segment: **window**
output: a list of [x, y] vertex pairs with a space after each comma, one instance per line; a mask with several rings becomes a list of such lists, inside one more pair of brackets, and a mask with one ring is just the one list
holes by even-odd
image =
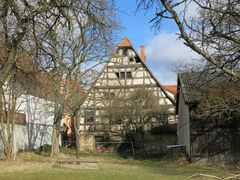
[[124, 49], [123, 51], [123, 55], [127, 56], [128, 54], [128, 49]]
[[89, 110], [85, 111], [85, 123], [94, 123], [95, 117], [94, 119], [95, 115], [94, 117], [95, 114], [93, 110]]
[[163, 114], [162, 116], [162, 120], [164, 124], [167, 123], [168, 123], [168, 115], [167, 114]]
[[100, 142], [104, 142], [104, 136], [95, 136], [95, 141], [96, 143]]
[[105, 92], [103, 93], [104, 97], [115, 97], [115, 93], [113, 92]]
[[125, 79], [125, 72], [120, 72], [120, 77], [121, 79]]
[[120, 79], [132, 78], [132, 72], [130, 71], [126, 72], [118, 72], [117, 71], [116, 76]]
[[111, 97], [115, 97], [115, 93], [114, 92], [110, 92], [109, 95]]
[[132, 78], [132, 73], [130, 72], [126, 72], [126, 78]]

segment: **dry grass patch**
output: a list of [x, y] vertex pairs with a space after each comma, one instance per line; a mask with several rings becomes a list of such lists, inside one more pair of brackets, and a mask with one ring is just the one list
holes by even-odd
[[[199, 173], [208, 174], [214, 176], [226, 177], [229, 173], [233, 174], [237, 171], [233, 170], [231, 171], [222, 166], [208, 166], [176, 163], [172, 161], [154, 159], [150, 160], [146, 159], [142, 159], [124, 158], [116, 154], [82, 154], [82, 159], [92, 159], [100, 161], [99, 165], [99, 169], [82, 169], [77, 165], [58, 165], [48, 157], [32, 153], [33, 152], [28, 152], [24, 153], [19, 153], [15, 162], [10, 162], [0, 161], [0, 179], [44, 179], [55, 179], [59, 180], [64, 179], [100, 179], [106, 180], [119, 179], [129, 179], [144, 180], [149, 179], [153, 180], [158, 179], [175, 180], [184, 180], [193, 175]], [[62, 155], [61, 157], [68, 158], [74, 158], [73, 155]], [[193, 179], [206, 179], [206, 177], [197, 177]]]
[[47, 157], [43, 157], [35, 154], [31, 152], [27, 152], [23, 153], [19, 153], [17, 156], [15, 161], [0, 161], [0, 173], [4, 173], [23, 172], [37, 172], [39, 171], [48, 169], [52, 167], [54, 163], [51, 159]]

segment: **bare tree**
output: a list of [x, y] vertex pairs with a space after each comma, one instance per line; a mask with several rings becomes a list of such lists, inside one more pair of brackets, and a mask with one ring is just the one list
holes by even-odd
[[206, 83], [202, 89], [201, 90], [202, 97], [194, 114], [198, 119], [207, 120], [214, 122], [224, 123], [230, 123], [235, 120], [239, 119], [240, 115], [240, 88], [238, 84], [236, 86], [235, 82], [227, 81], [222, 79], [222, 80], [218, 78], [213, 80], [209, 83]]
[[[111, 2], [96, 0], [97, 1], [72, 2], [71, 7], [67, 6], [67, 8], [61, 9], [67, 17], [66, 19], [53, 15], [57, 11], [52, 9], [52, 16], [49, 18], [44, 18], [46, 15], [35, 20], [35, 27], [39, 30], [33, 31], [34, 42], [38, 48], [36, 52], [38, 56], [40, 64], [42, 59], [46, 59], [42, 65], [40, 66], [54, 76], [55, 92], [55, 111], [53, 127], [52, 146], [51, 157], [56, 157], [58, 152], [59, 142], [59, 137], [60, 125], [64, 112], [67, 111], [73, 119], [77, 120], [76, 116], [82, 102], [83, 96], [81, 88], [74, 89], [75, 85], [83, 81], [83, 76], [97, 65], [103, 62], [105, 57], [109, 54], [109, 50], [112, 46], [113, 32], [116, 24], [113, 18], [110, 19], [109, 13], [113, 14], [113, 5]], [[78, 136], [78, 128], [76, 125], [75, 132]], [[74, 94], [75, 99], [71, 98]], [[82, 69], [84, 65], [86, 69]]]
[[3, 143], [4, 149], [4, 153], [7, 159], [9, 160], [14, 158], [14, 145], [15, 127], [16, 115], [17, 103], [17, 99], [21, 94], [21, 90], [19, 84], [20, 83], [17, 83], [16, 73], [14, 73], [4, 86], [5, 87], [0, 87], [2, 88], [2, 92], [1, 96], [2, 100], [2, 105], [4, 106], [0, 106], [1, 110], [0, 112], [1, 118], [0, 122], [1, 126], [0, 125], [1, 135], [1, 139]]
[[154, 95], [152, 91], [145, 89], [137, 89], [128, 93], [124, 98], [120, 96], [109, 99], [109, 104], [106, 109], [106, 117], [110, 120], [111, 124], [123, 124], [123, 131], [125, 135], [130, 133], [133, 137], [133, 140], [137, 148], [142, 150], [144, 149], [143, 142], [143, 138], [145, 130], [148, 130], [153, 127], [165, 123], [163, 119], [163, 115], [167, 115], [169, 107], [166, 105], [160, 105], [158, 98]]
[[30, 5], [26, 2], [20, 1], [8, 1], [2, 0], [0, 3], [0, 44], [1, 48], [0, 69], [1, 74], [0, 77], [0, 108], [1, 130], [1, 138], [3, 145], [4, 151], [7, 159], [13, 159], [13, 153], [14, 125], [15, 123], [14, 116], [16, 105], [16, 99], [15, 86], [14, 82], [16, 70], [20, 67], [16, 65], [18, 52], [21, 46], [21, 42], [22, 42], [28, 30], [29, 23], [31, 19], [35, 17], [39, 13], [46, 12], [48, 8], [44, 9], [41, 3], [34, 8], [25, 8]]
[[[156, 8], [156, 16], [149, 22], [152, 22], [154, 28], [158, 31], [160, 28], [162, 20], [166, 19], [175, 22], [179, 30], [179, 38], [183, 39], [184, 44], [200, 55], [212, 65], [218, 71], [220, 70], [229, 75], [238, 79], [240, 79], [240, 75], [239, 71], [240, 49], [240, 8], [238, 0], [163, 0], [138, 0], [138, 8], [150, 9], [151, 8]], [[188, 10], [191, 8], [195, 8], [196, 13], [196, 17], [188, 17]]]
[[[23, 71], [27, 70], [18, 65], [18, 54], [29, 52], [30, 49], [25, 47], [23, 42], [29, 41], [26, 35], [34, 29], [32, 22], [39, 14], [47, 14], [50, 10], [54, 8], [58, 8], [57, 3], [59, 1], [47, 1], [49, 2], [43, 1], [8, 1], [2, 0], [0, 3], [0, 35], [1, 53], [0, 65], [1, 64], [0, 72], [1, 70], [0, 83], [1, 86], [0, 91], [1, 98], [0, 96], [0, 118], [4, 119], [8, 117], [4, 117], [2, 112], [4, 107], [8, 107], [6, 105], [7, 101], [4, 100], [4, 87], [10, 83], [15, 83], [10, 81], [16, 75], [16, 71], [21, 70]], [[8, 144], [10, 145], [4, 144], [4, 149], [7, 149], [8, 153], [6, 155], [8, 159], [12, 159], [13, 155], [13, 149], [13, 143]], [[14, 131], [8, 132], [5, 137], [3, 135], [1, 136], [7, 139], [14, 139]], [[1, 128], [10, 129], [14, 129], [14, 120], [12, 120], [11, 123], [7, 123], [7, 126]], [[14, 113], [10, 116], [14, 119], [15, 105], [10, 107], [9, 108], [9, 112]], [[16, 101], [16, 97], [8, 96], [9, 100], [11, 97], [14, 102]], [[14, 87], [15, 85], [11, 86], [7, 86], [10, 88]], [[14, 90], [8, 89], [10, 92]], [[2, 133], [5, 131], [2, 129]], [[62, 15], [64, 14], [59, 14], [59, 16]]]
[[[65, 79], [79, 79], [77, 75], [80, 71], [80, 66], [83, 62], [90, 61], [94, 62], [96, 58], [100, 59], [107, 54], [107, 45], [111, 43], [113, 33], [112, 29], [115, 24], [109, 14], [114, 13], [112, 6], [112, 1], [99, 0], [89, 1], [91, 0], [83, 1], [41, 1], [43, 0], [35, 1], [17, 0], [12, 1], [2, 0], [0, 3], [0, 30], [1, 50], [0, 69], [1, 73], [0, 80], [1, 85], [0, 94], [3, 94], [3, 87], [13, 75], [16, 69], [26, 71], [19, 66], [16, 66], [19, 52], [27, 54], [37, 67], [38, 70], [43, 70], [54, 75], [55, 93], [55, 98], [56, 102], [54, 124], [57, 124], [53, 134], [58, 134], [60, 120], [62, 117], [65, 106], [65, 100], [62, 92], [66, 90], [65, 86], [62, 89], [62, 81]], [[0, 99], [0, 106], [1, 112], [5, 102], [2, 95]], [[58, 147], [58, 143], [57, 138], [53, 138], [54, 147]], [[0, 112], [1, 119], [5, 117]]]
[[[51, 28], [50, 32], [47, 37], [48, 38], [43, 37], [39, 53], [49, 60], [50, 67], [48, 67], [50, 73], [54, 75], [56, 81], [54, 81], [56, 89], [55, 90], [55, 114], [53, 128], [52, 147], [51, 156], [56, 158], [58, 150], [60, 123], [62, 119], [64, 110], [67, 109], [73, 118], [75, 115], [81, 101], [77, 101], [83, 98], [75, 98], [75, 102], [68, 103], [66, 96], [72, 96], [71, 93], [77, 96], [81, 96], [80, 91], [78, 94], [68, 89], [73, 88], [68, 82], [72, 80], [80, 82], [81, 78], [82, 70], [80, 66], [86, 65], [87, 62], [92, 64], [87, 66], [87, 70], [91, 69], [97, 63], [101, 62], [107, 54], [110, 42], [112, 34], [112, 22], [103, 16], [105, 12], [110, 10], [107, 3], [99, 4], [100, 1], [89, 2], [80, 3], [82, 2], [72, 4], [72, 8], [67, 8], [65, 14], [69, 15], [67, 19], [56, 22], [55, 16], [52, 20], [46, 19], [43, 24], [41, 19], [40, 29], [47, 29]], [[76, 132], [78, 132], [78, 128], [76, 126]], [[35, 38], [38, 35], [34, 35]]]

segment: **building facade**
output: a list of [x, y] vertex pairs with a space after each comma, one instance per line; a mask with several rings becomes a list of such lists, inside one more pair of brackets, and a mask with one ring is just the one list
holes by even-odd
[[[123, 129], [122, 123], [116, 124], [111, 123], [104, 118], [105, 114], [105, 109], [109, 101], [115, 97], [119, 96], [123, 98], [129, 93], [139, 89], [144, 89], [153, 92], [154, 96], [162, 108], [167, 108], [167, 113], [162, 115], [162, 120], [155, 122], [155, 126], [160, 126], [163, 122], [163, 118], [168, 123], [176, 123], [175, 112], [175, 104], [174, 97], [172, 92], [167, 92], [165, 88], [161, 85], [147, 66], [145, 54], [143, 45], [141, 48], [140, 56], [132, 45], [128, 38], [124, 38], [119, 44], [107, 63], [102, 70], [90, 89], [86, 98], [83, 104], [84, 112], [83, 111], [80, 126], [80, 131], [84, 140], [81, 141], [83, 147], [86, 141], [93, 141], [91, 140], [99, 141], [99, 139], [104, 139], [105, 134], [110, 135], [108, 134], [120, 136]], [[109, 97], [107, 101], [105, 97]], [[160, 107], [159, 112], [162, 111]]]

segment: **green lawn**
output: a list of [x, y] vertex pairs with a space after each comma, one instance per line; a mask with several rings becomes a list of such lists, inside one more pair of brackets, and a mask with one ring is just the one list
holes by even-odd
[[[233, 173], [222, 166], [216, 166], [196, 165], [187, 163], [183, 163], [164, 160], [159, 160], [155, 159], [149, 160], [135, 160], [131, 158], [123, 158], [115, 154], [83, 154], [83, 158], [88, 159], [96, 159], [100, 161], [99, 165], [99, 169], [79, 169], [77, 165], [73, 166], [74, 165], [64, 166], [56, 165], [54, 161], [52, 161], [47, 157], [29, 152], [27, 153], [22, 153], [18, 154], [16, 162], [6, 162], [0, 161], [0, 179], [11, 179], [15, 180], [24, 179], [37, 179], [41, 180], [50, 179], [55, 179], [59, 180], [64, 179], [104, 179], [102, 180], [122, 179], [126, 180], [131, 179], [143, 180], [166, 179], [175, 179], [177, 180], [186, 179], [190, 176], [196, 173], [201, 173], [226, 177], [228, 174]], [[198, 178], [193, 179], [206, 179], [206, 177]]]

